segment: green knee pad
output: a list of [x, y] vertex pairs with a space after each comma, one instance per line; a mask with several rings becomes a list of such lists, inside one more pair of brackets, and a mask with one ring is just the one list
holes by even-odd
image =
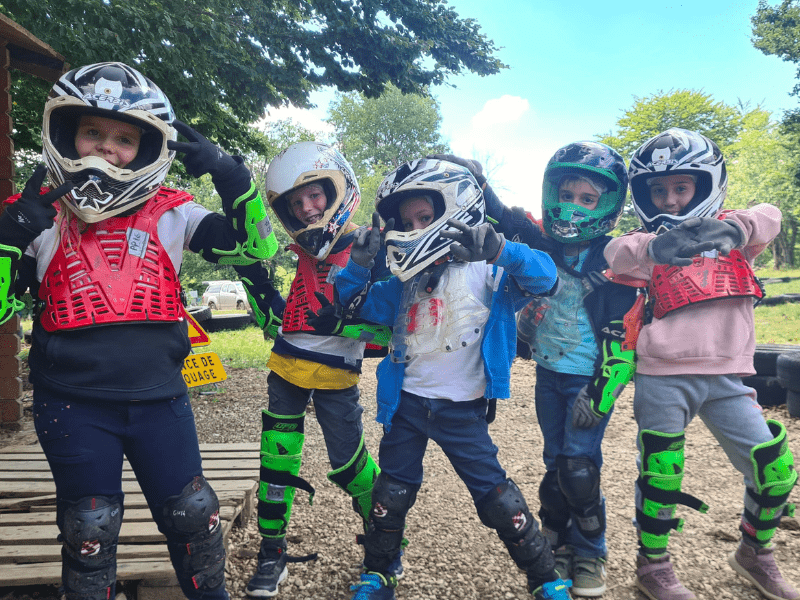
[[794, 512], [794, 505], [787, 505], [786, 501], [799, 476], [795, 469], [793, 456], [789, 448], [785, 426], [777, 421], [768, 419], [767, 423], [774, 439], [755, 446], [751, 451], [751, 460], [754, 472], [755, 490], [748, 489], [745, 510], [742, 517], [742, 532], [761, 545], [767, 545], [772, 538], [783, 515], [791, 516]]
[[345, 465], [327, 474], [328, 479], [350, 495], [353, 500], [353, 508], [361, 517], [366, 527], [372, 506], [372, 490], [375, 482], [380, 472], [379, 468], [367, 450], [362, 436], [358, 449], [350, 461]]
[[637, 480], [637, 486], [641, 494], [642, 506], [636, 510], [637, 523], [640, 529], [640, 542], [643, 552], [648, 555], [660, 555], [666, 551], [671, 530], [682, 531], [683, 520], [674, 517], [677, 504], [687, 505], [703, 513], [707, 512], [708, 508], [702, 501], [680, 491], [684, 472], [684, 455], [685, 437], [684, 433], [665, 433], [643, 429], [639, 436], [641, 452], [640, 476]]
[[2, 244], [0, 244], [0, 324], [4, 323], [10, 319], [14, 313], [24, 308], [24, 304], [15, 297], [14, 292], [14, 284], [16, 277], [17, 264], [22, 256], [22, 251], [15, 247]]
[[299, 476], [304, 440], [304, 422], [305, 412], [298, 415], [277, 415], [265, 410], [262, 413], [262, 428], [260, 458], [260, 481], [258, 491], [258, 528], [262, 537], [277, 538], [285, 536], [291, 514], [293, 500], [297, 487], [308, 492], [313, 501], [314, 488]]

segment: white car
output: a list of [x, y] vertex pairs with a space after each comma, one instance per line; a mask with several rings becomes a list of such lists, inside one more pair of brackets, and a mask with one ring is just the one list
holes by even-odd
[[242, 283], [230, 281], [216, 281], [210, 282], [202, 297], [202, 304], [213, 310], [249, 310], [250, 306]]

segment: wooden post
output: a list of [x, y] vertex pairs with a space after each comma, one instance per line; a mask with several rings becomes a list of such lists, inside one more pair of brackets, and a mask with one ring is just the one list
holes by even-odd
[[[19, 425], [23, 413], [22, 400], [21, 362], [18, 356], [21, 348], [21, 326], [19, 316], [15, 315], [0, 327], [0, 425]], [[12, 130], [12, 120], [10, 114], [12, 103], [10, 92], [11, 77], [9, 72], [10, 58], [7, 45], [4, 41], [0, 46], [0, 203], [15, 193], [15, 186], [13, 182], [14, 172]]]

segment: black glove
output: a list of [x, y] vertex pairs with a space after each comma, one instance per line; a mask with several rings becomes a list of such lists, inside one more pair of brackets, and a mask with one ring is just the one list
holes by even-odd
[[450, 250], [456, 258], [469, 262], [487, 261], [491, 263], [498, 257], [505, 243], [505, 239], [503, 235], [495, 231], [491, 224], [485, 223], [474, 228], [453, 219], [447, 219], [447, 225], [459, 231], [443, 230], [439, 233], [442, 237], [455, 240], [450, 246]]
[[714, 248], [714, 242], [698, 242], [695, 238], [694, 231], [685, 227], [685, 222], [674, 228], [660, 234], [649, 243], [648, 252], [652, 259], [658, 264], [664, 264], [680, 266], [687, 266], [692, 264], [692, 257]]
[[350, 255], [351, 260], [361, 266], [371, 270], [375, 263], [374, 259], [378, 252], [382, 243], [382, 235], [380, 227], [380, 216], [378, 212], [373, 212], [372, 217], [372, 226], [369, 228], [363, 227], [355, 232]]
[[428, 155], [426, 158], [441, 160], [453, 163], [467, 168], [476, 179], [482, 189], [487, 180], [483, 173], [483, 168], [480, 162], [475, 160], [462, 158], [451, 154], [434, 154], [432, 155]]
[[47, 173], [47, 165], [39, 164], [26, 184], [20, 198], [15, 202], [7, 206], [0, 217], [0, 242], [20, 249], [24, 251], [33, 240], [44, 231], [53, 226], [57, 211], [53, 203], [73, 189], [74, 185], [71, 181], [67, 181], [59, 187], [44, 194], [40, 194], [41, 188]]
[[572, 412], [572, 423], [573, 427], [581, 429], [588, 429], [597, 426], [605, 415], [598, 415], [593, 409], [593, 404], [600, 404], [597, 401], [593, 402], [592, 395], [599, 393], [596, 387], [592, 384], [588, 384], [581, 389], [575, 401]]
[[742, 232], [738, 225], [731, 221], [721, 220], [714, 218], [702, 217], [696, 217], [688, 219], [682, 223], [682, 226], [691, 231], [697, 241], [708, 242], [712, 243], [714, 248], [724, 255], [728, 255], [732, 249], [741, 246], [743, 237]]
[[306, 323], [317, 333], [328, 335], [337, 335], [343, 330], [342, 307], [338, 303], [332, 304], [322, 292], [315, 292], [315, 296], [322, 306], [316, 314], [310, 310], [306, 310]]
[[189, 175], [196, 178], [208, 173], [214, 178], [228, 173], [240, 164], [234, 158], [219, 148], [198, 132], [186, 124], [176, 119], [172, 124], [178, 132], [191, 142], [187, 143], [172, 141], [167, 141], [167, 147], [172, 150], [186, 154], [181, 159]]

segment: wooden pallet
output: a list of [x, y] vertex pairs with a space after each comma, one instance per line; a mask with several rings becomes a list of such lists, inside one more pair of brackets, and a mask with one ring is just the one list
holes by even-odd
[[[38, 443], [36, 446], [0, 448], [0, 587], [42, 584], [58, 584], [61, 580], [61, 545], [57, 540], [58, 532], [55, 520], [55, 485], [51, 477], [48, 464]], [[125, 494], [125, 509], [117, 555], [118, 562], [117, 580], [147, 580], [170, 579], [173, 575], [164, 536], [158, 531], [129, 464], [125, 461], [123, 469], [123, 490]], [[259, 449], [257, 444], [200, 444], [204, 474], [211, 483], [220, 501], [220, 513], [224, 536], [226, 540], [234, 523], [243, 524], [253, 516], [259, 473]]]

